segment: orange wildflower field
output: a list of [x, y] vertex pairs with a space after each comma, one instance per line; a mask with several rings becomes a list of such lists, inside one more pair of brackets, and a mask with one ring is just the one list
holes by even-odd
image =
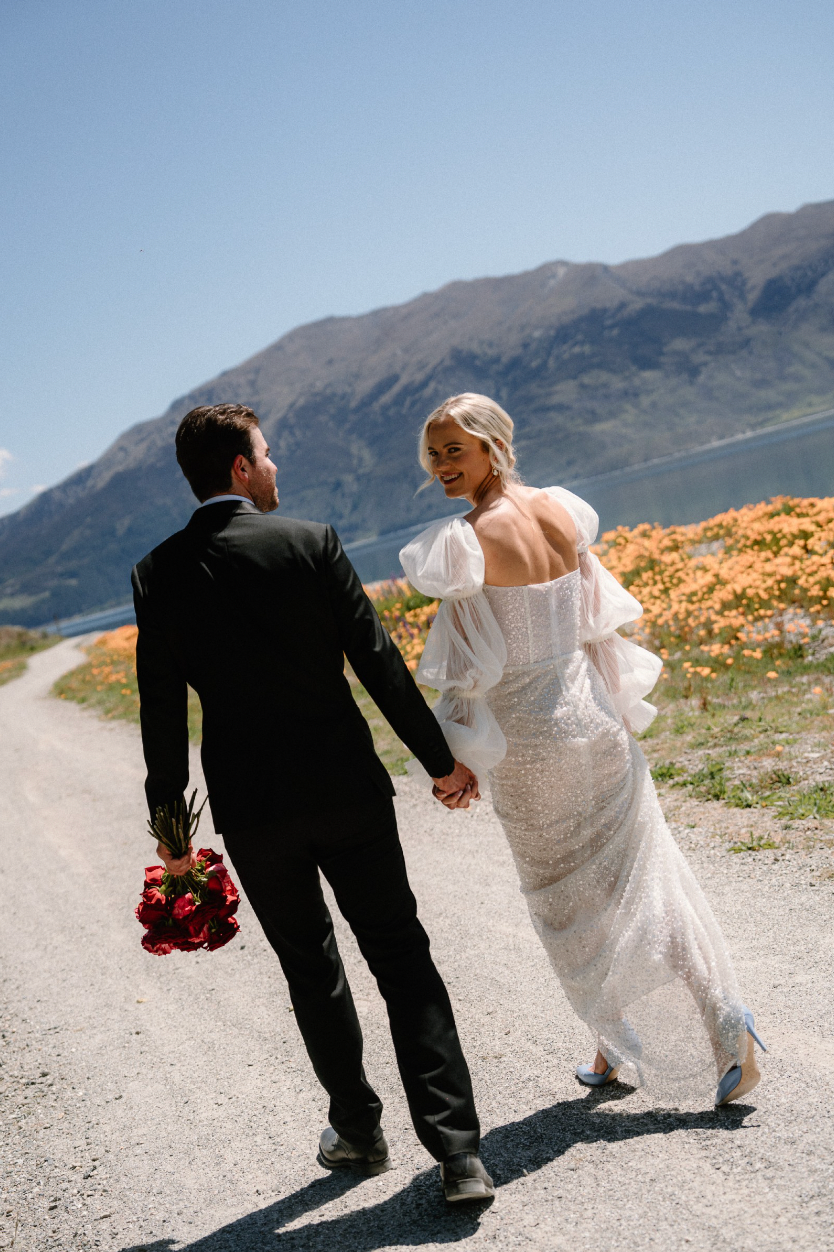
[[[779, 498], [727, 512], [698, 524], [664, 527], [644, 523], [632, 529], [622, 527], [604, 534], [595, 549], [605, 566], [641, 601], [644, 611], [634, 637], [667, 659], [673, 649], [701, 653], [705, 663], [696, 669], [703, 677], [716, 671], [716, 663], [733, 664], [746, 658], [778, 657], [789, 650], [831, 639], [834, 602], [834, 499]], [[416, 669], [437, 606], [400, 579], [367, 588], [412, 671]]]
[[[664, 527], [647, 524], [606, 532], [595, 549], [602, 561], [642, 604], [644, 612], [633, 633], [636, 640], [659, 652], [666, 662], [673, 656], [692, 677], [716, 678], [724, 666], [826, 652], [834, 648], [834, 499], [779, 498], [727, 512], [695, 525]], [[366, 591], [413, 673], [417, 667], [438, 606], [400, 578], [369, 585]], [[125, 626], [101, 635], [90, 648], [90, 663], [85, 668], [84, 689], [88, 696], [123, 697], [138, 716], [135, 664], [136, 626]]]
[[413, 589], [404, 577], [377, 583], [365, 588], [377, 610], [383, 623], [397, 645], [408, 667], [412, 672], [416, 671], [430, 627], [435, 618], [439, 602], [428, 598]]
[[604, 535], [597, 550], [606, 567], [639, 599], [645, 611], [637, 632], [646, 644], [663, 650], [682, 647], [695, 648], [719, 663], [743, 657], [779, 656], [787, 649], [830, 637], [834, 575], [834, 498], [806, 499], [780, 497], [719, 515], [704, 522], [688, 526], [619, 528]]
[[[602, 561], [643, 604], [644, 614], [633, 630], [634, 639], [659, 652], [665, 663], [653, 700], [662, 712], [642, 738], [657, 781], [664, 788], [687, 788], [686, 795], [740, 808], [769, 807], [784, 823], [834, 819], [834, 783], [830, 776], [834, 703], [834, 500], [780, 497], [687, 526], [618, 528], [603, 535], [596, 549]], [[104, 716], [139, 720], [135, 665], [136, 627], [126, 626], [100, 636], [89, 650], [89, 661], [56, 683], [56, 695], [96, 706]], [[412, 672], [416, 671], [438, 604], [416, 592], [404, 578], [367, 586], [368, 594]], [[354, 694], [372, 729], [379, 753], [391, 772], [403, 773], [409, 756], [353, 674], [347, 670]], [[192, 739], [200, 738], [200, 701], [190, 692], [189, 710]], [[761, 845], [751, 837], [738, 848], [757, 851]]]

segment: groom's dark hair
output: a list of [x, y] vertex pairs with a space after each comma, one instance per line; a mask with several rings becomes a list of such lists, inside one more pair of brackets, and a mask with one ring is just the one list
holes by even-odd
[[251, 409], [243, 405], [226, 403], [212, 406], [202, 406], [192, 409], [181, 421], [175, 438], [177, 460], [196, 497], [202, 502], [212, 496], [228, 491], [231, 485], [231, 468], [238, 454], [254, 461], [251, 429], [259, 425], [259, 419]]

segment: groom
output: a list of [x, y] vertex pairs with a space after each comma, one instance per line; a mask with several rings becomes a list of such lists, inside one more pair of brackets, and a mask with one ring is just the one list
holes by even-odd
[[[366, 1173], [381, 1173], [392, 1164], [380, 1123], [382, 1104], [363, 1071], [361, 1031], [318, 875], [325, 876], [386, 1001], [397, 1060], [417, 1136], [440, 1165], [446, 1200], [481, 1200], [495, 1193], [479, 1158], [479, 1125], [449, 997], [433, 961], [408, 880], [392, 802], [393, 788], [344, 675], [344, 656], [391, 725], [434, 779], [435, 793], [451, 808], [477, 797], [477, 779], [451, 755], [435, 719], [368, 599], [331, 526], [277, 517], [276, 470], [254, 412], [239, 404], [194, 408], [182, 421], [176, 435], [177, 460], [200, 504], [186, 527], [155, 548], [132, 573], [138, 629], [137, 665], [149, 811], [181, 801], [188, 784], [187, 684], [197, 690], [203, 710], [202, 757], [212, 816], [255, 913], [280, 960], [301, 1032], [316, 1075], [330, 1096], [330, 1126], [321, 1134], [318, 1161], [327, 1168], [351, 1167]], [[174, 862], [161, 844], [157, 850], [172, 874], [186, 873], [192, 857]]]

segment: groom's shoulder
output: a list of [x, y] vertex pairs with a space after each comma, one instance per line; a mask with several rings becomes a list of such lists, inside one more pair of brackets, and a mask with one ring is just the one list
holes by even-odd
[[328, 524], [287, 517], [276, 512], [260, 513], [249, 511], [236, 514], [231, 523], [236, 529], [248, 532], [253, 535], [301, 542], [324, 543], [329, 528]]
[[321, 554], [327, 545], [330, 527], [326, 524], [283, 516], [276, 513], [257, 513], [248, 511], [234, 516], [225, 532], [230, 553], [236, 550], [242, 554], [249, 550], [254, 554], [258, 553], [288, 556], [294, 552], [311, 556]]
[[154, 571], [177, 562], [181, 557], [187, 544], [187, 527], [170, 536], [155, 547], [136, 563], [132, 572], [133, 581], [143, 583]]
[[[247, 550], [266, 552], [270, 550], [285, 555], [292, 551], [309, 556], [321, 554], [327, 546], [331, 528], [328, 524], [282, 516], [276, 514], [247, 511], [239, 513], [228, 519], [222, 529], [227, 548], [241, 553]], [[143, 557], [134, 568], [134, 578], [142, 583], [156, 572], [178, 566], [192, 552], [195, 539], [200, 542], [191, 525], [187, 526], [164, 540]]]

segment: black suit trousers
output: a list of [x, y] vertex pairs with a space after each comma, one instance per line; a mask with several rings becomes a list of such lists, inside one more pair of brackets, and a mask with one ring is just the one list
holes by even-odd
[[417, 916], [416, 902], [410, 887], [391, 800], [375, 797], [367, 806], [298, 814], [252, 829], [226, 832], [226, 847], [244, 889], [287, 978], [295, 1016], [317, 1076], [330, 1097], [330, 1124], [354, 1146], [371, 1146], [379, 1136], [382, 1105], [364, 1072], [362, 1033], [321, 888], [319, 870], [325, 876], [385, 999], [398, 1065], [417, 1136], [437, 1161], [459, 1151], [478, 1152], [480, 1134], [468, 1068], [461, 1049], [448, 993], [430, 955], [429, 940]]

